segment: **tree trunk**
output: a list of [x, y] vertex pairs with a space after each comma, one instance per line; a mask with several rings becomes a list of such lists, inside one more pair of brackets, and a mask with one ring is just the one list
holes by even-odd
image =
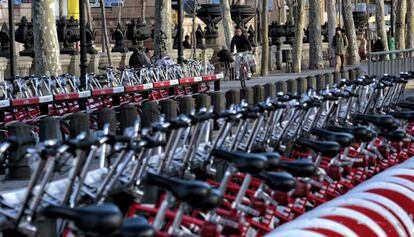
[[104, 0], [100, 0], [100, 6], [101, 12], [103, 37], [102, 48], [104, 51], [104, 48], [107, 54], [108, 62], [109, 66], [112, 66], [111, 52], [110, 47], [110, 43], [108, 35], [108, 31], [106, 18], [105, 9]]
[[293, 65], [293, 72], [301, 72], [302, 50], [303, 40], [304, 36], [305, 10], [305, 0], [298, 0], [296, 10], [297, 10], [296, 15], [296, 20], [295, 25], [298, 27], [295, 27], [295, 36], [293, 44], [293, 51], [292, 55]]
[[399, 0], [397, 1], [396, 12], [396, 30], [395, 28], [396, 36], [396, 40], [395, 38], [396, 44], [396, 49], [400, 50], [405, 48], [405, 24], [406, 10], [407, 12], [406, 5], [406, 0]]
[[385, 19], [384, 14], [385, 16], [384, 5], [384, 0], [376, 0], [376, 24], [377, 34], [381, 39], [382, 43], [384, 46], [384, 50], [387, 51], [388, 51], [389, 47], [388, 46], [388, 42], [386, 30], [385, 25]]
[[141, 0], [141, 15], [144, 25], [146, 22], [146, 0]]
[[357, 41], [355, 28], [354, 21], [352, 13], [352, 0], [342, 0], [343, 5], [342, 9], [343, 13], [344, 26], [346, 34], [348, 41], [348, 53], [349, 63], [350, 65], [354, 65], [359, 64], [360, 59], [359, 58]]
[[330, 66], [334, 66], [335, 64], [335, 55], [334, 50], [332, 46], [332, 41], [334, 37], [336, 29], [336, 1], [334, 0], [326, 0], [327, 4], [328, 24], [328, 28], [329, 46], [329, 50]]
[[406, 44], [407, 48], [411, 49], [414, 48], [414, 0], [407, 0], [407, 40]]
[[294, 24], [295, 20], [296, 20], [295, 17], [295, 1], [293, 0], [287, 0], [287, 4], [289, 9], [289, 13], [287, 17], [287, 22], [290, 24]]
[[323, 68], [322, 42], [321, 28], [320, 9], [320, 0], [309, 0], [309, 48], [310, 46], [309, 53], [309, 69], [319, 69]]
[[63, 0], [59, 0], [59, 17], [63, 17], [64, 15], [64, 1]]
[[50, 75], [54, 76], [59, 75], [62, 73], [59, 56], [60, 56], [60, 49], [57, 35], [55, 17], [55, 0], [33, 0], [32, 3], [33, 30], [34, 38], [35, 64], [36, 68], [36, 75]]
[[87, 21], [90, 25], [92, 30], [93, 28], [93, 20], [91, 10], [90, 1], [87, 0], [83, 2], [85, 2], [86, 15], [87, 17]]
[[269, 0], [262, 0], [263, 2], [261, 11], [262, 19], [262, 47], [261, 68], [261, 76], [266, 76], [268, 75], [269, 67], [269, 40], [268, 31], [269, 19], [268, 6]]
[[223, 27], [224, 28], [225, 40], [226, 43], [228, 48], [230, 48], [231, 40], [233, 36], [234, 33], [232, 21], [231, 17], [230, 4], [229, 0], [220, 0], [221, 8], [221, 12]]
[[165, 56], [172, 52], [173, 43], [172, 40], [172, 28], [171, 17], [172, 13], [171, 4], [171, 0], [155, 0], [155, 24], [156, 22], [154, 36], [161, 36], [161, 32], [165, 33], [166, 40], [162, 40], [165, 45], [165, 51], [162, 47], [162, 44], [160, 40], [155, 39], [154, 49], [154, 53], [156, 58], [160, 58]]

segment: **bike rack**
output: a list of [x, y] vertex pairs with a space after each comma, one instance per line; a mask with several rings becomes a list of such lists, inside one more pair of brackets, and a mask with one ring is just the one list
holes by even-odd
[[120, 105], [120, 97], [130, 94], [141, 94], [144, 99], [148, 99], [151, 91], [162, 90], [168, 90], [169, 95], [174, 95], [176, 86], [191, 86], [194, 93], [199, 93], [198, 88], [201, 83], [213, 83], [214, 91], [220, 91], [220, 81], [225, 76], [221, 73], [212, 75], [196, 77], [189, 77], [173, 80], [158, 82], [129, 86], [121, 86], [119, 87], [89, 90], [76, 93], [71, 93], [55, 95], [50, 95], [25, 99], [0, 100], [0, 123], [4, 123], [5, 119], [5, 113], [12, 109], [22, 107], [34, 107], [39, 106], [41, 115], [48, 115], [49, 111], [49, 105], [54, 103], [71, 102], [78, 102], [80, 110], [86, 110], [87, 100], [100, 97], [107, 97], [111, 98], [114, 106]]

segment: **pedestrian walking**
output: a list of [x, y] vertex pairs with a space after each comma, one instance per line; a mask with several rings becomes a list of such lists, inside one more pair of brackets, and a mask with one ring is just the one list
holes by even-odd
[[231, 70], [231, 63], [235, 62], [230, 52], [227, 47], [228, 46], [223, 45], [221, 50], [217, 53], [218, 60], [221, 64], [221, 65], [224, 69], [225, 74], [225, 78], [229, 78], [230, 76], [230, 80], [233, 78], [234, 74], [233, 70]]
[[359, 51], [359, 55], [361, 59], [362, 60], [366, 60], [367, 58], [367, 41], [365, 37], [365, 33], [364, 35], [363, 33], [360, 41]]
[[[377, 38], [374, 44], [374, 49], [375, 47], [376, 52], [383, 52], [385, 49], [384, 45], [380, 37], [378, 35]], [[379, 61], [383, 60], [383, 56], [378, 56], [377, 59], [377, 61]]]
[[341, 28], [337, 27], [336, 29], [336, 33], [334, 37], [332, 42], [332, 46], [334, 50], [336, 60], [336, 64], [335, 68], [336, 72], [342, 72], [344, 71], [345, 61], [345, 56], [348, 44], [347, 36], [343, 34]]
[[234, 62], [234, 59], [233, 59], [231, 54], [227, 47], [224, 45], [223, 45], [221, 50], [217, 53], [218, 61], [224, 63], [229, 63]]

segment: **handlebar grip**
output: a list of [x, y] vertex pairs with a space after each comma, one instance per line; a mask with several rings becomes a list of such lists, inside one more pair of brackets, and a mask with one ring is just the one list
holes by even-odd
[[149, 148], [153, 148], [166, 145], [166, 143], [167, 142], [158, 140], [148, 137], [143, 137], [143, 139], [145, 142], [145, 143], [144, 147]]
[[214, 114], [213, 113], [205, 112], [206, 113], [197, 114], [192, 116], [191, 115], [193, 124], [199, 123], [210, 119], [214, 118]]
[[113, 67], [107, 66], [99, 66], [98, 69], [101, 70], [113, 69]]
[[33, 136], [28, 136], [18, 137], [12, 136], [7, 138], [6, 142], [10, 143], [12, 147], [10, 148], [12, 149], [16, 149], [23, 146], [26, 146], [35, 144], [36, 140]]
[[120, 143], [130, 143], [131, 141], [131, 137], [120, 135], [108, 135], [109, 138], [107, 142], [105, 142], [111, 145], [115, 145], [114, 144], [119, 142]]
[[76, 139], [72, 139], [68, 141], [67, 140], [67, 145], [74, 149], [86, 150], [90, 148], [90, 147], [94, 145], [98, 145], [99, 143], [100, 142], [96, 139], [92, 137], [88, 137], [88, 138], [82, 140]]

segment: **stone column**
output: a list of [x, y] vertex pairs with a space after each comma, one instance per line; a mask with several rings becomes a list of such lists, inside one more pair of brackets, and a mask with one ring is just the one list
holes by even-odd
[[[119, 68], [122, 60], [122, 54], [120, 53], [114, 52], [116, 53], [111, 53], [112, 62], [112, 66], [116, 68]], [[109, 65], [107, 61], [107, 57], [105, 56], [101, 57], [100, 66], [107, 66]]]
[[6, 58], [1, 57], [0, 60], [0, 82], [3, 82], [6, 77], [7, 79], [9, 75], [7, 74], [6, 76], [6, 70], [8, 66], [8, 59]]
[[[129, 65], [129, 59], [132, 53], [133, 52], [129, 52], [127, 53], [122, 53], [121, 55], [121, 59], [118, 65], [118, 68], [122, 69]], [[115, 63], [114, 65], [116, 65]]]
[[62, 72], [66, 73], [69, 72], [69, 66], [71, 62], [71, 56], [69, 55], [60, 55], [60, 61], [62, 69]]
[[34, 66], [34, 61], [32, 57], [22, 56], [23, 57], [19, 57], [17, 61], [17, 71], [18, 75], [23, 76], [28, 76], [32, 73], [31, 70], [32, 66]]
[[73, 75], [80, 76], [80, 66], [79, 68], [80, 62], [80, 56], [78, 55], [74, 55], [70, 56], [70, 62], [68, 68], [68, 72]]
[[98, 66], [99, 68], [100, 59], [100, 55], [98, 54], [92, 54], [94, 55], [88, 54], [87, 57], [88, 70], [86, 71], [89, 73], [93, 73], [97, 74], [99, 71]]

